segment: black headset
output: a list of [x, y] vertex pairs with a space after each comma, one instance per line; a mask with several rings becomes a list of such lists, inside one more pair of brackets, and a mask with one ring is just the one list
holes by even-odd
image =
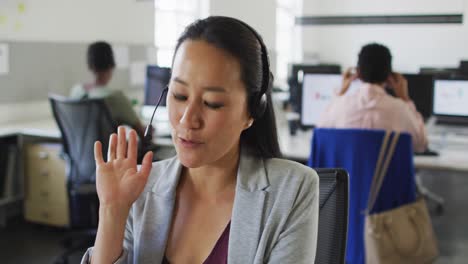
[[273, 75], [270, 69], [270, 65], [268, 53], [266, 46], [263, 41], [261, 37], [251, 26], [244, 22], [234, 18], [230, 18], [242, 25], [250, 31], [255, 37], [258, 41], [260, 45], [261, 49], [262, 71], [263, 72], [262, 83], [260, 90], [253, 100], [249, 100], [249, 110], [251, 115], [253, 119], [257, 119], [262, 117], [266, 110], [267, 106], [267, 94], [272, 87], [273, 83]]

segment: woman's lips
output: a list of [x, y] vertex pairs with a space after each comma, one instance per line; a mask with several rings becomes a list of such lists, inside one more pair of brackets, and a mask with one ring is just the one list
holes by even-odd
[[204, 143], [202, 143], [197, 141], [182, 139], [184, 138], [179, 137], [179, 142], [180, 140], [181, 145], [187, 148], [194, 148], [198, 147]]

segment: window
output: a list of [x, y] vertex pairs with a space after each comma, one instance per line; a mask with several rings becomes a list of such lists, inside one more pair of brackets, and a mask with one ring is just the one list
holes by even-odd
[[171, 67], [172, 58], [176, 43], [178, 38], [188, 24], [203, 16], [208, 2], [205, 0], [155, 0], [155, 32], [154, 41], [157, 51], [157, 62], [159, 66], [167, 67]]
[[302, 55], [301, 52], [302, 47], [301, 42], [301, 37], [300, 28], [295, 27], [295, 17], [300, 9], [300, 1], [296, 0], [277, 0], [276, 15], [276, 78], [275, 78], [277, 85], [284, 89], [287, 89], [287, 83], [288, 65], [294, 61], [300, 60]]

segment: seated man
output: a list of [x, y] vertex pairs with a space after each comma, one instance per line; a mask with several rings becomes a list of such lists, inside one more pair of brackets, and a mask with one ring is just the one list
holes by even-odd
[[94, 77], [92, 82], [84, 84], [78, 84], [73, 87], [71, 92], [70, 97], [75, 98], [104, 98], [107, 105], [113, 118], [117, 123], [117, 125], [126, 125], [136, 130], [140, 143], [138, 158], [140, 162], [147, 150], [155, 151], [158, 147], [152, 143], [152, 135], [153, 129], [149, 129], [149, 136], [146, 138], [144, 137], [145, 127], [141, 122], [137, 114], [134, 110], [132, 104], [122, 91], [110, 89], [107, 85], [111, 79], [115, 65], [114, 56], [112, 50], [111, 45], [106, 42], [101, 41], [90, 44], [87, 51], [87, 64]]
[[135, 129], [140, 139], [143, 140], [145, 129], [138, 116], [134, 110], [130, 101], [124, 94], [122, 91], [112, 90], [107, 86], [112, 77], [113, 72], [115, 65], [114, 56], [112, 50], [111, 45], [106, 42], [99, 41], [89, 45], [87, 52], [87, 62], [89, 70], [92, 72], [94, 79], [92, 82], [84, 84], [78, 84], [73, 87], [71, 92], [70, 97], [75, 98], [104, 98], [113, 117], [119, 125], [127, 125]]
[[[391, 55], [389, 49], [382, 45], [373, 43], [365, 46], [361, 49], [358, 59], [358, 66], [355, 73], [352, 69], [348, 69], [343, 76], [343, 85], [338, 95], [323, 112], [318, 123], [318, 127], [337, 128], [347, 128], [380, 129], [407, 132], [411, 134], [415, 152], [422, 152], [426, 150], [428, 142], [425, 128], [422, 116], [416, 109], [408, 94], [408, 87], [406, 79], [400, 74], [392, 72], [391, 59]], [[354, 93], [349, 95], [345, 95], [352, 81], [357, 78], [361, 79], [365, 83]], [[395, 97], [386, 93], [385, 89], [385, 85], [392, 87]]]

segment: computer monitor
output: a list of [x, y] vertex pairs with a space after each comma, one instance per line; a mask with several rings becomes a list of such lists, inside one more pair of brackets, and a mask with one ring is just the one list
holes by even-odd
[[468, 80], [464, 79], [438, 79], [434, 81], [433, 112], [439, 122], [444, 123], [468, 123]]
[[434, 79], [433, 75], [427, 74], [402, 74], [407, 79], [408, 85], [408, 90], [409, 96], [414, 103], [417, 109], [421, 114], [426, 121], [432, 114], [433, 95], [434, 83]]
[[[313, 73], [311, 74], [305, 74], [301, 91], [300, 105], [301, 105], [300, 115], [301, 125], [304, 127], [315, 127], [317, 124], [324, 109], [329, 105], [331, 101], [337, 94], [341, 88], [342, 84], [342, 74], [331, 74]], [[362, 84], [361, 80], [357, 79], [352, 82], [346, 93], [348, 95], [355, 93]]]
[[[170, 80], [171, 74], [171, 69], [164, 67], [160, 67], [156, 65], [148, 65], [146, 72], [146, 78], [144, 94], [144, 102], [141, 111], [142, 118], [146, 121], [149, 121], [153, 113], [156, 104], [163, 91], [168, 84]], [[170, 133], [169, 128], [168, 119], [169, 121], [166, 105], [166, 95], [164, 95], [158, 108], [154, 116], [153, 126], [156, 128], [156, 132], [160, 135], [164, 135]]]
[[[155, 66], [157, 65], [148, 65], [147, 68], [146, 77], [145, 90], [144, 105], [155, 106], [162, 92], [168, 84], [170, 80], [171, 74], [171, 70], [170, 68]], [[166, 104], [165, 96], [163, 96], [160, 106], [165, 106]]]
[[467, 77], [468, 75], [468, 61], [466, 60], [461, 60], [459, 66], [458, 71], [462, 76]]
[[304, 74], [309, 73], [316, 73], [333, 74], [337, 74], [341, 73], [341, 68], [339, 65], [335, 64], [292, 64], [290, 70], [290, 76], [294, 78], [298, 83], [302, 83], [303, 77]]
[[303, 79], [301, 105], [301, 112], [300, 114], [301, 124], [306, 127], [315, 127], [323, 111], [327, 106], [340, 88], [342, 83], [342, 78], [340, 74], [305, 74]]
[[432, 75], [436, 78], [451, 78], [455, 77], [459, 75], [459, 71], [458, 68], [447, 68], [429, 67], [421, 67], [419, 71], [420, 74], [427, 74]]
[[289, 70], [288, 80], [290, 96], [290, 103], [293, 111], [299, 113], [301, 106], [301, 101], [300, 101], [304, 75], [311, 73], [334, 74], [341, 74], [341, 68], [339, 65], [331, 64], [291, 64]]

